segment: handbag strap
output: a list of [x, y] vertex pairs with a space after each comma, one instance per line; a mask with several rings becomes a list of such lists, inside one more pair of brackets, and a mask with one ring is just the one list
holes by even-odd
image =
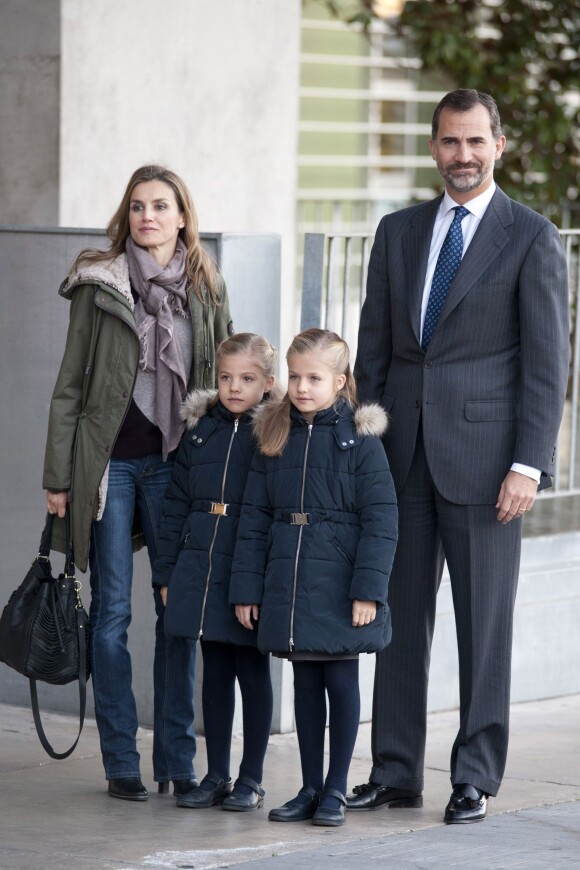
[[[68, 504], [65, 515], [65, 524], [67, 548], [66, 551], [64, 573], [66, 577], [74, 577], [75, 573], [75, 567], [72, 534], [72, 526]], [[54, 515], [47, 512], [45, 524], [41, 537], [37, 559], [48, 560], [50, 555]]]
[[80, 601], [75, 610], [76, 614], [78, 641], [79, 645], [79, 700], [80, 704], [79, 717], [79, 729], [76, 739], [70, 748], [62, 753], [56, 753], [47, 738], [42, 725], [39, 707], [36, 683], [35, 679], [29, 677], [32, 710], [37, 733], [41, 743], [46, 752], [53, 758], [59, 760], [64, 759], [70, 756], [78, 744], [84, 724], [86, 705], [87, 659], [87, 637], [85, 628], [86, 614]]
[[45, 524], [41, 537], [37, 559], [42, 558], [43, 560], [47, 560], [50, 554], [52, 531], [54, 515], [47, 512]]

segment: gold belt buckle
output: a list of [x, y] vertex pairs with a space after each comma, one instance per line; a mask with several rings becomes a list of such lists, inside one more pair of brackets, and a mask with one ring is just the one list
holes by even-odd
[[290, 523], [294, 525], [305, 525], [309, 524], [309, 517], [308, 513], [291, 513], [290, 516], [291, 518]]
[[227, 516], [228, 503], [221, 503], [211, 502], [209, 513], [216, 515], [223, 516]]

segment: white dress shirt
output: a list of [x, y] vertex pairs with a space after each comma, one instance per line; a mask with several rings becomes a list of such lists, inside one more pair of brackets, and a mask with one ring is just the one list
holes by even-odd
[[[460, 204], [455, 202], [446, 190], [438, 211], [434, 224], [430, 247], [422, 299], [420, 327], [422, 335], [427, 305], [437, 261], [440, 251], [454, 216], [453, 209]], [[495, 192], [496, 186], [494, 183], [482, 193], [463, 205], [470, 213], [463, 218], [461, 224], [463, 239], [463, 257], [472, 240], [482, 218]], [[541, 475], [540, 470], [520, 463], [513, 463], [510, 469], [527, 476], [539, 483]]]

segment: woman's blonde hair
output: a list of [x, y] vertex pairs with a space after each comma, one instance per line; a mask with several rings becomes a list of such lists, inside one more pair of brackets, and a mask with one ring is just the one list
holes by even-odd
[[[332, 372], [335, 377], [345, 375], [345, 382], [338, 392], [336, 398], [342, 398], [352, 410], [357, 407], [356, 387], [349, 363], [350, 352], [347, 343], [337, 334], [328, 330], [311, 327], [295, 336], [286, 354], [286, 361], [292, 356], [310, 353], [319, 355], [324, 363]], [[289, 438], [291, 419], [290, 415], [292, 404], [287, 392], [282, 401], [260, 422], [257, 433], [260, 450], [267, 456], [280, 456]]]
[[173, 190], [178, 207], [183, 217], [184, 226], [179, 231], [179, 235], [186, 247], [186, 262], [185, 269], [192, 288], [201, 301], [205, 301], [203, 297], [202, 284], [207, 288], [214, 303], [219, 303], [218, 283], [216, 267], [212, 259], [203, 248], [199, 237], [197, 213], [187, 185], [177, 174], [160, 165], [146, 165], [137, 169], [130, 178], [119, 206], [106, 227], [106, 234], [112, 243], [107, 251], [90, 247], [80, 252], [73, 265], [71, 272], [76, 271], [82, 264], [107, 261], [117, 257], [124, 253], [126, 240], [130, 234], [129, 216], [131, 199], [134, 188], [140, 183], [158, 180], [166, 184]]
[[[278, 356], [276, 348], [265, 338], [253, 333], [237, 333], [220, 342], [216, 352], [216, 372], [219, 373], [220, 363], [226, 357], [242, 353], [248, 354], [260, 369], [265, 378], [275, 377], [276, 366]], [[268, 392], [268, 399], [279, 402], [283, 395], [282, 389], [275, 381], [273, 386]], [[217, 402], [217, 395], [215, 401]]]

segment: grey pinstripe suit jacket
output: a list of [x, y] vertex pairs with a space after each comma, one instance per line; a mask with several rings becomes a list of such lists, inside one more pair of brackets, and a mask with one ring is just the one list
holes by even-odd
[[495, 504], [502, 481], [514, 460], [542, 470], [542, 486], [550, 485], [556, 439], [563, 408], [569, 363], [568, 289], [565, 257], [557, 231], [547, 219], [512, 200], [497, 188], [451, 285], [438, 325], [425, 355], [419, 344], [421, 302], [433, 225], [441, 197], [385, 216], [379, 225], [370, 259], [366, 299], [362, 310], [355, 373], [360, 399], [380, 402], [393, 418], [384, 442], [398, 492], [404, 484], [411, 464], [420, 418], [428, 461], [436, 487], [447, 500], [460, 504]]

